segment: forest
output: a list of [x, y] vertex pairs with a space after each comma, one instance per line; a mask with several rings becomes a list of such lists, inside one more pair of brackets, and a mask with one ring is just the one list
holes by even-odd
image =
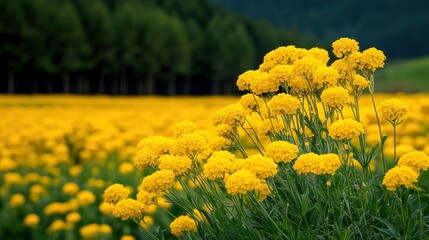
[[121, 1], [109, 0], [0, 0], [0, 92], [21, 93], [129, 94], [133, 95], [150, 94], [172, 95], [177, 94], [230, 94], [235, 92], [234, 82], [239, 74], [260, 64], [265, 53], [279, 46], [293, 44], [303, 47], [320, 43], [314, 39], [301, 37], [297, 32], [276, 28], [265, 22], [251, 20], [210, 4], [204, 0], [177, 1], [173, 0], [125, 0]]

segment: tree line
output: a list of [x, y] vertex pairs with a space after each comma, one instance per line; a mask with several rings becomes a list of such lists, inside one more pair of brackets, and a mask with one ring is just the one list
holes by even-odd
[[302, 39], [296, 32], [275, 28], [266, 23], [249, 19], [210, 5], [205, 0], [120, 0], [0, 0], [0, 91], [14, 93], [88, 93], [111, 94], [232, 94], [235, 90], [234, 83], [237, 76], [246, 70], [257, 67], [265, 53], [281, 45], [294, 44], [304, 46], [314, 44], [315, 40]]

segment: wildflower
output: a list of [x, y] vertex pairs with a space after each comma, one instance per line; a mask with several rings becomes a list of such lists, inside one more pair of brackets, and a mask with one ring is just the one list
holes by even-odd
[[95, 202], [96, 198], [93, 192], [92, 192], [88, 190], [83, 190], [79, 192], [76, 197], [78, 201], [81, 206], [86, 206]]
[[101, 211], [105, 216], [106, 214], [106, 216], [111, 214], [114, 208], [114, 205], [111, 204], [107, 202], [102, 202], [99, 206], [100, 213]]
[[414, 170], [417, 174], [421, 170], [426, 171], [429, 167], [429, 156], [425, 153], [421, 151], [414, 151], [405, 154], [400, 157], [396, 166], [398, 167], [403, 166], [407, 166]]
[[266, 151], [265, 156], [274, 160], [274, 162], [278, 163], [279, 162], [289, 162], [296, 158], [299, 150], [297, 146], [286, 141], [277, 141], [270, 143], [266, 149]]
[[414, 187], [414, 184], [417, 183], [419, 174], [414, 171], [413, 169], [407, 166], [397, 166], [387, 171], [383, 179], [382, 184], [386, 186], [387, 190], [391, 191], [395, 191], [396, 190], [401, 186], [408, 188]]
[[369, 86], [369, 82], [370, 83], [367, 79], [362, 76], [358, 74], [353, 74], [352, 79], [353, 77], [353, 87], [358, 91], [362, 91]]
[[133, 164], [129, 162], [123, 162], [125, 163], [121, 163], [120, 167], [119, 165], [119, 170], [120, 174], [125, 175], [127, 175], [133, 172], [134, 170], [135, 169]]
[[113, 205], [113, 206], [117, 204], [118, 202], [122, 200], [127, 199], [130, 194], [130, 190], [123, 185], [121, 184], [116, 183], [112, 185], [111, 185], [105, 190], [104, 191], [103, 197], [104, 201]]
[[332, 125], [328, 127], [329, 132], [329, 136], [336, 140], [342, 141], [349, 140], [359, 135], [364, 132], [363, 125], [360, 123], [354, 120], [348, 119], [340, 119], [332, 124]]
[[317, 87], [315, 88], [319, 89], [325, 85], [330, 86], [336, 86], [339, 78], [340, 76], [337, 69], [336, 69], [332, 67], [328, 67], [324, 66], [326, 67], [321, 67], [317, 68], [313, 74], [313, 81], [316, 85]]
[[331, 187], [332, 183], [331, 179], [330, 181], [329, 179], [327, 182], [326, 180], [326, 185], [327, 187]]
[[130, 235], [125, 235], [121, 236], [120, 240], [135, 240], [134, 236]]
[[142, 189], [140, 189], [136, 196], [138, 201], [139, 201], [146, 205], [154, 204], [155, 203], [155, 199], [156, 195], [155, 193], [151, 193], [146, 191]]
[[159, 167], [162, 171], [162, 169], [167, 169], [172, 170], [175, 175], [178, 176], [183, 174], [189, 169], [190, 169], [192, 162], [192, 160], [185, 156], [176, 156], [172, 155], [167, 154], [163, 155], [159, 158]]
[[68, 214], [67, 214], [66, 218], [66, 222], [70, 224], [74, 224], [80, 221], [81, 219], [81, 215], [77, 212], [72, 212]]
[[270, 81], [280, 84], [285, 84], [287, 85], [289, 81], [293, 76], [293, 66], [289, 65], [278, 64], [269, 71], [269, 77]]
[[304, 56], [304, 55], [307, 50], [298, 48], [292, 45], [288, 45], [290, 46], [283, 46], [269, 52], [264, 56], [263, 63], [259, 66], [259, 70], [264, 72], [268, 72], [275, 66], [280, 64], [285, 65], [291, 65], [296, 61]]
[[271, 192], [269, 185], [265, 182], [261, 182], [256, 186], [255, 191], [255, 192], [258, 197], [259, 201], [261, 201], [265, 200], [268, 195], [272, 193]]
[[300, 104], [299, 100], [291, 95], [283, 93], [280, 93], [272, 98], [268, 103], [268, 107], [273, 115], [281, 114], [282, 115], [291, 115], [295, 114], [300, 107]]
[[65, 230], [67, 228], [67, 224], [62, 220], [58, 219], [56, 220], [49, 225], [46, 231], [49, 233], [52, 233], [57, 232], [63, 230]]
[[126, 199], [118, 202], [115, 206], [112, 213], [115, 217], [119, 217], [123, 220], [126, 220], [130, 218], [140, 219], [143, 215], [143, 212], [145, 208], [144, 204], [136, 200], [132, 199]]
[[238, 194], [245, 194], [248, 192], [255, 190], [261, 181], [255, 174], [246, 169], [242, 169], [235, 172], [228, 177], [225, 181], [225, 185], [228, 193], [233, 195]]
[[333, 175], [341, 166], [341, 162], [337, 154], [329, 153], [331, 154], [324, 154], [320, 155], [318, 163], [318, 166], [319, 172], [315, 174], [326, 174]]
[[83, 239], [92, 239], [96, 237], [99, 233], [100, 229], [100, 225], [96, 223], [91, 223], [93, 224], [89, 224], [82, 226], [79, 230], [79, 232]]
[[38, 225], [40, 221], [40, 217], [36, 214], [32, 213], [33, 214], [29, 214], [25, 217], [24, 221], [24, 225], [29, 227], [32, 228], [36, 228]]
[[242, 169], [246, 169], [255, 174], [258, 178], [262, 179], [266, 179], [266, 178], [275, 176], [277, 173], [277, 165], [271, 158], [265, 157], [260, 154], [256, 154], [249, 157], [243, 162]]
[[111, 226], [110, 226], [106, 224], [101, 224], [99, 227], [99, 233], [103, 235], [110, 235], [112, 233], [112, 229]]
[[315, 71], [319, 68], [324, 66], [324, 64], [319, 60], [314, 58], [308, 57], [304, 57], [304, 58], [297, 60], [294, 64], [294, 73], [299, 76], [303, 78], [307, 81], [312, 81], [313, 75]]
[[13, 194], [10, 198], [9, 202], [11, 207], [14, 208], [15, 208], [19, 207], [25, 204], [25, 199], [24, 195], [20, 194]]
[[79, 187], [76, 183], [72, 182], [70, 182], [65, 184], [64, 184], [62, 188], [62, 192], [67, 195], [73, 196], [77, 194], [79, 191]]
[[141, 185], [144, 190], [151, 193], [161, 193], [167, 191], [170, 186], [174, 183], [175, 176], [172, 170], [159, 170], [150, 175], [145, 177], [142, 182]]
[[273, 135], [278, 133], [282, 131], [284, 128], [283, 124], [276, 119], [274, 118], [265, 118], [260, 126], [257, 126], [257, 131], [259, 135]]
[[329, 52], [324, 49], [315, 47], [308, 50], [309, 55], [316, 59], [321, 61], [323, 64], [327, 64], [329, 60]]
[[207, 160], [207, 162], [203, 167], [203, 172], [205, 177], [212, 180], [217, 179], [223, 178], [226, 173], [230, 173], [234, 170], [233, 161], [235, 157], [232, 153], [225, 151], [220, 151], [213, 153], [211, 157]]
[[193, 133], [196, 129], [197, 131], [198, 127], [197, 124], [191, 121], [186, 120], [178, 123], [174, 126], [174, 138], [177, 139], [183, 135], [186, 134]]
[[302, 174], [313, 173], [315, 172], [314, 169], [317, 168], [318, 163], [319, 159], [319, 155], [311, 152], [309, 153], [303, 154], [298, 157], [293, 166], [293, 168], [297, 173]]
[[242, 125], [244, 122], [244, 117], [246, 113], [242, 105], [238, 103], [234, 103], [236, 104], [231, 104], [219, 110], [214, 114], [213, 118], [213, 122], [215, 126], [222, 124], [225, 124], [233, 127]]
[[341, 87], [332, 87], [324, 90], [320, 96], [323, 103], [333, 108], [337, 108], [341, 109], [344, 105], [350, 102], [350, 96], [347, 89], [345, 89]]
[[363, 51], [359, 59], [360, 61], [359, 65], [361, 69], [367, 69], [373, 72], [377, 69], [379, 68], [383, 68], [384, 66], [384, 62], [386, 59], [386, 57], [382, 51], [373, 47]]
[[345, 57], [351, 53], [359, 51], [359, 44], [356, 40], [348, 38], [340, 38], [332, 43], [333, 51], [333, 52], [338, 58]]
[[260, 106], [265, 103], [263, 103], [263, 99], [260, 97], [249, 93], [242, 96], [241, 97], [239, 101], [239, 102], [243, 107], [246, 111], [248, 113], [250, 113], [258, 110], [259, 106]]
[[255, 75], [256, 70], [249, 70], [239, 75], [236, 84], [237, 85], [239, 90], [243, 91], [250, 90], [250, 84], [253, 80], [255, 78], [256, 74]]
[[184, 215], [180, 216], [171, 222], [170, 227], [172, 234], [173, 234], [178, 237], [182, 236], [184, 232], [189, 231], [196, 232], [197, 230], [197, 226], [195, 220], [191, 218], [188, 216], [187, 216]]
[[406, 115], [409, 112], [409, 108], [407, 104], [399, 99], [393, 98], [394, 99], [390, 99], [383, 101], [380, 105], [380, 110], [382, 114], [383, 117], [388, 120], [391, 124], [396, 125], [401, 123]]
[[260, 95], [264, 93], [277, 92], [279, 88], [280, 84], [279, 79], [277, 78], [271, 78], [268, 72], [254, 71], [255, 76], [254, 77], [250, 83], [250, 88], [251, 92], [257, 95]]
[[151, 216], [144, 216], [142, 220], [140, 222], [140, 226], [145, 229], [147, 229], [153, 224], [154, 220]]
[[5, 173], [3, 176], [3, 180], [5, 185], [9, 185], [20, 184], [24, 181], [22, 177], [19, 173], [13, 172], [9, 172], [11, 173]]

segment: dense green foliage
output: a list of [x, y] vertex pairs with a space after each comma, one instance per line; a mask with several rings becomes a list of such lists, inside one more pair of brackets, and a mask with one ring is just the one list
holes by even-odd
[[294, 44], [299, 45], [305, 44], [298, 35], [276, 29], [267, 24], [253, 21], [212, 6], [203, 0], [180, 1], [166, 0], [159, 1], [149, 0], [126, 0], [122, 1], [104, 0], [85, 1], [81, 0], [0, 0], [0, 71], [3, 79], [8, 79], [8, 84], [4, 80], [1, 85], [10, 92], [40, 91], [40, 85], [47, 85], [45, 92], [57, 91], [87, 93], [92, 92], [107, 93], [154, 93], [156, 83], [162, 82], [168, 89], [168, 93], [173, 94], [177, 92], [176, 85], [178, 81], [183, 81], [186, 89], [184, 93], [190, 93], [191, 82], [212, 81], [216, 93], [232, 91], [232, 83], [240, 72], [258, 66], [264, 53], [280, 45]]
[[315, 36], [330, 42], [341, 37], [349, 37], [357, 39], [364, 49], [373, 46], [383, 50], [389, 59], [416, 57], [429, 54], [429, 46], [425, 37], [429, 35], [429, 2], [424, 0], [412, 0], [408, 1], [396, 0], [384, 0], [374, 1], [368, 0], [354, 1], [333, 0], [329, 1], [315, 0], [290, 1], [272, 0], [263, 1], [253, 0], [211, 0], [212, 3], [218, 4], [237, 11], [255, 19], [265, 19], [277, 26], [298, 30], [306, 36]]

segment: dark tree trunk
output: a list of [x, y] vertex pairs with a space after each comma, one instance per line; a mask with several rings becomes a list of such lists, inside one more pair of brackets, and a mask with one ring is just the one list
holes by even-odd
[[144, 93], [144, 87], [143, 83], [144, 79], [140, 76], [136, 79], [136, 95], [143, 95]]
[[231, 81], [225, 81], [224, 84], [224, 94], [228, 95], [232, 95], [234, 90], [233, 87], [233, 82]]
[[15, 78], [14, 74], [15, 75], [13, 70], [9, 70], [8, 75], [8, 92], [9, 94], [13, 94], [15, 91]]
[[53, 79], [47, 79], [47, 93], [51, 94], [53, 91]]
[[32, 93], [38, 93], [39, 91], [39, 82], [37, 76], [32, 82]]
[[176, 81], [174, 79], [170, 79], [168, 82], [167, 94], [170, 96], [175, 95], [177, 92]]
[[127, 76], [126, 72], [125, 71], [121, 76], [119, 84], [119, 92], [121, 95], [125, 95], [126, 93]]
[[188, 75], [185, 79], [184, 86], [184, 94], [186, 95], [190, 95], [191, 93], [191, 80], [189, 76]]
[[79, 94], [83, 94], [83, 89], [84, 89], [82, 76], [80, 74], [77, 81], [77, 93]]
[[63, 93], [68, 94], [70, 93], [70, 73], [64, 73], [62, 77], [63, 79]]
[[99, 84], [97, 90], [98, 94], [104, 94], [105, 92], [105, 80], [103, 75], [100, 76]]
[[152, 95], [154, 94], [155, 80], [153, 76], [149, 74], [147, 75], [146, 88], [146, 92], [148, 95]]
[[213, 80], [212, 82], [211, 80], [211, 91], [212, 95], [219, 95], [220, 93], [220, 82], [218, 81]]

